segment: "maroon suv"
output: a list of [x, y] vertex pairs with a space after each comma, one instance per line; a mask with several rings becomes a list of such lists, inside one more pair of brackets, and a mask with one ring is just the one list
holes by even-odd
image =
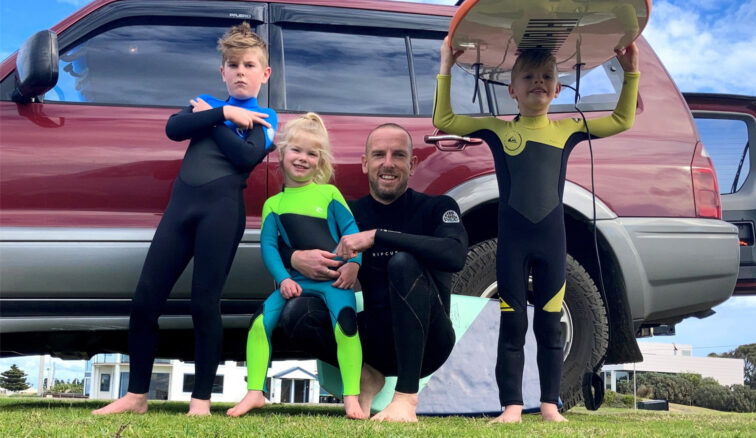
[[[178, 1], [96, 0], [51, 29], [36, 35], [0, 66], [0, 355], [50, 353], [65, 357], [86, 357], [102, 351], [124, 351], [130, 301], [148, 247], [170, 192], [187, 144], [168, 141], [163, 130], [168, 117], [202, 92], [224, 97], [215, 42], [227, 27], [246, 19], [269, 42], [272, 77], [259, 96], [261, 104], [274, 108], [284, 122], [305, 111], [320, 112], [332, 134], [336, 169], [335, 182], [348, 199], [367, 194], [367, 182], [359, 163], [368, 131], [382, 122], [398, 122], [411, 132], [419, 164], [410, 186], [418, 191], [452, 196], [460, 204], [471, 245], [465, 269], [454, 280], [456, 294], [496, 297], [495, 264], [497, 191], [492, 158], [486, 145], [469, 145], [459, 152], [442, 152], [428, 135], [436, 134], [430, 121], [439, 49], [455, 7], [364, 0]], [[648, 44], [640, 38], [642, 74], [635, 127], [625, 133], [593, 142], [595, 161], [596, 222], [606, 301], [597, 290], [598, 272], [592, 229], [591, 163], [587, 143], [577, 147], [570, 157], [564, 196], [569, 258], [567, 288], [562, 316], [565, 362], [561, 397], [568, 408], [580, 400], [580, 380], [586, 364], [621, 363], [641, 359], [634, 337], [655, 326], [673, 325], [688, 316], [704, 316], [732, 294], [738, 273], [738, 230], [722, 220], [717, 179], [685, 100]], [[275, 153], [251, 173], [246, 192], [247, 228], [223, 295], [222, 308], [226, 330], [224, 356], [240, 359], [249, 316], [274, 287], [260, 259], [259, 232], [262, 201], [280, 190], [282, 179]], [[503, 86], [481, 82], [474, 102], [475, 79], [457, 70], [452, 85], [455, 113], [510, 118], [517, 108]], [[192, 357], [183, 339], [191, 324], [188, 307], [190, 268], [173, 291], [161, 323], [160, 357]], [[623, 71], [614, 59], [586, 73], [582, 82], [582, 108], [589, 118], [606, 114], [616, 106]], [[577, 117], [567, 88], [552, 107], [553, 117]], [[461, 146], [462, 140], [447, 140], [445, 146]], [[566, 75], [561, 81], [569, 85], [575, 79]]]

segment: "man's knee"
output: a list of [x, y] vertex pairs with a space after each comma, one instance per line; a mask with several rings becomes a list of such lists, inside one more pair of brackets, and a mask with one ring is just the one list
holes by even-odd
[[412, 272], [416, 271], [420, 272], [422, 269], [421, 265], [415, 256], [407, 252], [400, 251], [393, 255], [389, 260], [387, 264], [388, 273], [403, 272]]

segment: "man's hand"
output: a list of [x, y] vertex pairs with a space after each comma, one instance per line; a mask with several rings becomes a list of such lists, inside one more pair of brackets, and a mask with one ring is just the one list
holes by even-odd
[[280, 287], [280, 292], [283, 298], [287, 300], [291, 298], [300, 296], [302, 291], [301, 286], [296, 282], [289, 277], [281, 282]]
[[291, 257], [291, 266], [303, 275], [311, 279], [321, 281], [327, 281], [336, 279], [340, 276], [339, 272], [331, 269], [340, 267], [345, 262], [334, 260], [336, 255], [324, 250], [315, 249], [311, 250], [298, 250], [293, 253]]
[[342, 236], [338, 245], [335, 251], [335, 254], [345, 260], [347, 260], [357, 256], [361, 252], [372, 247], [374, 244], [376, 230], [374, 228], [373, 230], [365, 231], [353, 234]]
[[352, 289], [355, 285], [358, 273], [360, 266], [355, 262], [347, 262], [337, 270], [340, 275], [336, 281], [332, 283], [332, 286], [342, 289]]
[[240, 128], [245, 129], [251, 129], [254, 124], [260, 124], [268, 128], [272, 127], [269, 122], [263, 120], [269, 116], [265, 113], [255, 112], [239, 107], [231, 105], [223, 105], [223, 113], [226, 120], [230, 121]]

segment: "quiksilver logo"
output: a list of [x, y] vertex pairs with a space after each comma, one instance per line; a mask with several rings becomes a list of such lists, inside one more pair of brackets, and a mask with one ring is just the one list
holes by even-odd
[[521, 148], [522, 144], [522, 138], [519, 132], [515, 131], [512, 131], [505, 137], [503, 146], [507, 152], [517, 152]]

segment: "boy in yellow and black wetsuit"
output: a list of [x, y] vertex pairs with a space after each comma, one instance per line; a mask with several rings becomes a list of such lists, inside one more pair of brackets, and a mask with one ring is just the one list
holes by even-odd
[[[524, 360], [523, 350], [527, 325], [527, 293], [528, 277], [532, 270], [535, 307], [534, 330], [537, 341], [537, 360], [541, 389], [541, 411], [544, 421], [566, 421], [557, 408], [562, 361], [560, 314], [565, 290], [566, 240], [562, 199], [568, 158], [571, 150], [588, 136], [583, 120], [570, 118], [550, 120], [547, 115], [551, 102], [561, 91], [555, 58], [547, 51], [525, 51], [518, 58], [513, 68], [509, 93], [518, 103], [520, 114], [510, 122], [493, 117], [477, 118], [454, 115], [450, 101], [450, 71], [461, 51], [453, 53], [446, 39], [442, 47], [433, 118], [434, 125], [447, 133], [481, 138], [487, 142], [493, 154], [499, 190], [497, 277], [501, 313], [496, 375], [501, 404], [506, 409], [494, 422], [520, 422], [523, 402], [521, 389]], [[639, 75], [637, 46], [631, 45], [617, 52], [617, 57], [625, 72], [622, 91], [613, 114], [587, 121], [591, 138], [602, 138], [624, 131], [633, 125], [636, 107]]]

